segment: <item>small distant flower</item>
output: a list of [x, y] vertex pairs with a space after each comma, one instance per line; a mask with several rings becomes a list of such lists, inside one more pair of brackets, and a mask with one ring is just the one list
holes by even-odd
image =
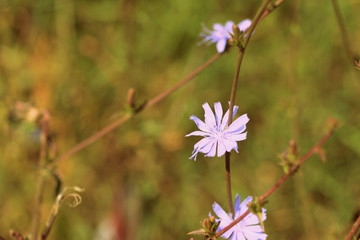
[[[233, 34], [233, 28], [232, 28], [234, 24], [232, 21], [228, 21], [224, 26], [218, 23], [214, 24], [213, 27], [214, 31], [212, 31], [204, 27], [204, 30], [206, 34], [202, 34], [199, 36], [204, 37], [204, 42], [217, 43], [216, 47], [218, 52], [221, 53], [224, 51], [227, 43], [227, 40], [231, 38], [230, 34], [229, 33]], [[251, 24], [251, 20], [247, 19], [244, 20], [238, 24], [240, 31], [244, 31], [248, 28], [249, 28]]]
[[[221, 237], [226, 238], [230, 238], [230, 240], [264, 240], [267, 238], [267, 234], [264, 233], [262, 227], [258, 224], [260, 224], [259, 219], [255, 214], [249, 213], [246, 217], [222, 235]], [[231, 223], [238, 218], [248, 210], [247, 204], [252, 201], [252, 196], [247, 197], [241, 204], [241, 196], [237, 194], [235, 200], [234, 206], [235, 214], [234, 219], [231, 214], [226, 213], [216, 202], [213, 205], [213, 210], [220, 219], [216, 220], [221, 222], [217, 230], [217, 233], [223, 229]], [[263, 222], [266, 218], [266, 209], [262, 208], [262, 216], [261, 218]]]
[[[227, 127], [229, 116], [229, 109], [223, 117], [223, 110], [221, 104], [218, 102], [214, 104], [215, 112], [215, 116], [208, 103], [203, 104], [202, 106], [205, 112], [205, 123], [194, 115], [189, 118], [195, 122], [200, 131], [195, 131], [191, 133], [186, 135], [186, 137], [191, 136], [201, 136], [205, 137], [194, 145], [194, 149], [190, 158], [196, 160], [198, 152], [204, 153], [206, 157], [214, 157], [217, 151], [217, 156], [220, 157], [226, 153], [224, 152], [230, 152], [233, 148], [237, 153], [238, 151], [237, 141], [241, 141], [246, 139], [247, 132], [243, 132], [246, 130], [246, 125], [249, 120], [247, 114], [244, 114], [234, 121]], [[232, 118], [234, 118], [238, 108], [236, 105], [233, 109], [233, 114]]]

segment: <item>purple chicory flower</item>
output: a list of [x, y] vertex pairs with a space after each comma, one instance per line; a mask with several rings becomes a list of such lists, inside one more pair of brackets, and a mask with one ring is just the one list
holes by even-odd
[[[202, 106], [205, 112], [205, 123], [194, 115], [190, 117], [196, 124], [200, 131], [195, 131], [191, 133], [186, 135], [186, 137], [191, 136], [200, 136], [205, 137], [194, 145], [194, 149], [190, 158], [196, 160], [198, 152], [204, 153], [206, 157], [214, 157], [217, 151], [217, 156], [219, 157], [225, 154], [225, 152], [230, 152], [233, 148], [237, 153], [238, 151], [237, 141], [241, 141], [246, 139], [247, 132], [243, 132], [246, 130], [246, 125], [249, 120], [247, 114], [244, 114], [235, 120], [228, 127], [229, 109], [223, 117], [223, 110], [220, 102], [214, 103], [215, 116], [213, 112], [208, 103], [203, 104]], [[233, 114], [232, 118], [234, 118], [238, 108], [236, 105], [233, 109]]]
[[[234, 226], [223, 234], [221, 237], [226, 238], [230, 238], [230, 240], [264, 240], [267, 238], [267, 234], [264, 233], [262, 228], [260, 225], [259, 218], [254, 214], [250, 212], [247, 216]], [[235, 200], [234, 207], [235, 215], [233, 219], [232, 214], [227, 213], [215, 202], [213, 205], [213, 210], [220, 219], [216, 219], [220, 222], [217, 232], [221, 231], [223, 229], [231, 223], [238, 218], [248, 210], [247, 204], [252, 201], [252, 197], [250, 196], [246, 198], [242, 203], [241, 200], [241, 196], [237, 194]], [[266, 218], [266, 209], [262, 208], [262, 214], [261, 218], [263, 222]]]
[[[207, 34], [202, 34], [199, 36], [204, 37], [204, 41], [203, 42], [215, 43], [216, 41], [217, 45], [216, 45], [218, 53], [222, 53], [225, 49], [227, 42], [227, 40], [231, 38], [230, 34], [229, 33], [233, 34], [233, 27], [234, 23], [232, 21], [228, 21], [224, 26], [218, 23], [214, 24], [213, 27], [214, 31], [212, 31], [204, 27], [204, 32]], [[248, 28], [249, 28], [251, 24], [251, 20], [247, 19], [244, 20], [238, 24], [240, 31], [244, 31]]]

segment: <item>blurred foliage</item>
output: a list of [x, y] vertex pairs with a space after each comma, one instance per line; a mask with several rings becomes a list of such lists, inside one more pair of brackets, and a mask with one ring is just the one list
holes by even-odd
[[[224, 23], [229, 20], [236, 22], [253, 17], [261, 1], [243, 0], [239, 1], [141, 0], [105, 0], [101, 1], [71, 0], [16, 0], [0, 1], [0, 236], [7, 237], [10, 229], [26, 234], [30, 232], [31, 220], [35, 196], [40, 144], [38, 123], [34, 114], [47, 109], [51, 112], [50, 134], [60, 154], [122, 116], [128, 89], [135, 88], [137, 102], [141, 103], [171, 86], [215, 54], [215, 46], [198, 45], [202, 24], [210, 28], [215, 22]], [[261, 22], [253, 36], [244, 58], [236, 101], [241, 113], [248, 113], [251, 120], [248, 125], [248, 140], [239, 143], [240, 154], [232, 154], [233, 194], [262, 195], [283, 174], [277, 156], [286, 149], [291, 138], [296, 141], [301, 155], [314, 145], [325, 132], [326, 118], [330, 116], [337, 118], [342, 125], [325, 145], [327, 162], [322, 162], [318, 156], [313, 157], [269, 199], [267, 220], [265, 226], [270, 239], [340, 239], [344, 237], [360, 207], [359, 171], [360, 145], [360, 73], [346, 56], [330, 1], [294, 1], [287, 1]], [[76, 185], [87, 190], [82, 195], [83, 203], [75, 209], [63, 207], [48, 239], [102, 239], [189, 239], [186, 233], [199, 228], [199, 221], [207, 216], [214, 201], [226, 206], [223, 159], [199, 157], [197, 162], [188, 159], [197, 139], [183, 137], [195, 129], [194, 123], [188, 119], [190, 115], [203, 116], [203, 102], [228, 104], [237, 51], [232, 49], [193, 81], [157, 105], [145, 111], [100, 140], [60, 164], [56, 169], [64, 186]], [[354, 0], [339, 1], [354, 51], [360, 52], [360, 3]], [[50, 176], [46, 182], [41, 221], [42, 227], [54, 200], [55, 182]], [[106, 238], [112, 234], [118, 237]]]

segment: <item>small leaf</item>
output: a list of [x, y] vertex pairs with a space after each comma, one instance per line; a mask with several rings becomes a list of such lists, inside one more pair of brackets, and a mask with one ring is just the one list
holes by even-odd
[[189, 235], [206, 235], [206, 233], [204, 229], [198, 229], [200, 230], [195, 230], [188, 233], [186, 234]]

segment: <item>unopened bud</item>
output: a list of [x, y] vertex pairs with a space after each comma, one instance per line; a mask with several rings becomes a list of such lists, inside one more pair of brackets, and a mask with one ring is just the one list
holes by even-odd
[[238, 26], [239, 25], [233, 25], [233, 28], [232, 26], [234, 34], [236, 38], [236, 39], [240, 39], [241, 32]]
[[134, 101], [135, 95], [135, 90], [132, 88], [131, 87], [128, 91], [127, 98], [127, 102], [130, 107], [133, 108], [135, 107], [135, 99]]
[[289, 145], [291, 152], [291, 154], [295, 156], [296, 158], [297, 154], [297, 146], [295, 141], [294, 140], [290, 140]]

